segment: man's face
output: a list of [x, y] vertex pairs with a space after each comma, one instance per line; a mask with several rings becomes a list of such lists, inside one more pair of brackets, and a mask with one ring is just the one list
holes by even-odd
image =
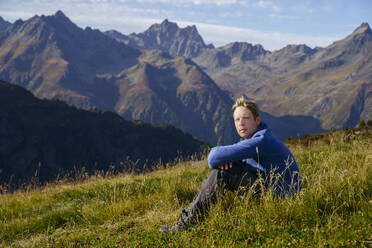
[[242, 138], [247, 139], [251, 138], [252, 135], [256, 132], [261, 121], [260, 116], [255, 119], [252, 113], [248, 108], [241, 106], [240, 106], [235, 109], [233, 116], [235, 124], [236, 129], [238, 133]]

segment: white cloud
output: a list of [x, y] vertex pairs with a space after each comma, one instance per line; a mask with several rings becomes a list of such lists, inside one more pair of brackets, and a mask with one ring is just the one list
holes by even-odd
[[193, 0], [194, 4], [200, 5], [201, 4], [215, 4], [219, 6], [224, 5], [228, 5], [235, 4], [238, 2], [235, 0]]
[[22, 19], [24, 20], [30, 18], [36, 14], [38, 14], [34, 12], [20, 11], [0, 11], [0, 16], [4, 18], [4, 19], [8, 21], [13, 22], [18, 19]]
[[180, 26], [192, 25], [196, 25], [201, 35], [207, 44], [213, 42], [215, 46], [220, 46], [225, 45], [231, 42], [240, 41], [255, 44], [261, 44], [267, 50], [277, 50], [282, 48], [289, 44], [305, 44], [311, 47], [315, 47], [317, 46], [324, 47], [329, 45], [336, 40], [344, 38], [344, 36], [336, 37], [319, 37], [277, 32], [266, 32], [250, 29], [241, 28], [217, 25], [201, 23], [193, 23], [183, 22], [179, 21]]
[[254, 2], [253, 1], [252, 6], [257, 8], [270, 9], [275, 11], [279, 11], [282, 9], [279, 6], [270, 1], [260, 0], [256, 2]]
[[[13, 22], [20, 18], [25, 20], [37, 14], [40, 15], [54, 15], [58, 10], [62, 10], [69, 19], [80, 27], [84, 28], [88, 26], [99, 29], [103, 31], [110, 29], [116, 29], [122, 32], [128, 33], [135, 32], [141, 32], [148, 28], [152, 24], [163, 19], [156, 16], [167, 16], [171, 14], [164, 9], [152, 8], [141, 8], [129, 7], [126, 5], [113, 5], [110, 3], [104, 2], [107, 0], [62, 0], [55, 2], [48, 0], [35, 0], [24, 3], [25, 9], [28, 11], [19, 11], [16, 5], [12, 10], [0, 10], [0, 15], [6, 20]], [[42, 5], [36, 5], [35, 2], [42, 2]], [[143, 18], [143, 16], [148, 16], [150, 17]]]
[[236, 4], [237, 2], [237, 0], [134, 0], [134, 2], [146, 3], [150, 3], [154, 4], [159, 3], [180, 4], [185, 4], [204, 5], [218, 5], [216, 6], [227, 5]]
[[287, 20], [292, 19], [290, 20], [300, 19], [299, 17], [295, 16], [284, 15], [274, 14], [269, 14], [269, 17], [276, 19], [289, 19]]
[[99, 17], [81, 17], [77, 16], [70, 19], [77, 23], [81, 23], [81, 27], [89, 26], [93, 28], [97, 28], [103, 31], [114, 29], [124, 34], [129, 34], [134, 32], [137, 33], [142, 32], [149, 28], [153, 23], [159, 23], [164, 20], [159, 19], [149, 18], [142, 18], [131, 16], [124, 17], [118, 16], [114, 16], [110, 17], [110, 21], [107, 23], [107, 18], [103, 16]]
[[314, 5], [309, 4], [300, 2], [302, 3], [298, 4], [295, 4], [289, 7], [290, 10], [295, 13], [302, 13], [311, 14], [317, 12], [317, 10], [314, 6]]

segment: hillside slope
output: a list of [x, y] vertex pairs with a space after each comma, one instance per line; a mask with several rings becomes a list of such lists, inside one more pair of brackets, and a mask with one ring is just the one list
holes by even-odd
[[169, 235], [158, 232], [158, 227], [165, 223], [171, 223], [176, 219], [182, 208], [187, 206], [198, 190], [203, 180], [210, 172], [205, 161], [191, 161], [144, 175], [123, 175], [105, 178], [99, 176], [88, 178], [84, 182], [65, 183], [61, 182], [42, 188], [30, 189], [26, 192], [2, 193], [0, 197], [0, 245], [8, 247], [148, 247], [286, 247], [368, 247], [372, 238], [371, 234], [372, 156], [369, 145], [372, 141], [372, 129], [324, 134], [322, 138], [311, 140], [307, 143], [293, 141], [290, 145], [302, 172], [303, 182], [303, 191], [295, 198], [282, 200], [274, 199], [268, 194], [256, 200], [249, 194], [245, 197], [227, 193], [225, 199], [212, 208], [208, 218], [185, 232]]
[[87, 172], [92, 173], [98, 170], [105, 170], [114, 169], [118, 171], [142, 171], [145, 164], [149, 169], [160, 160], [164, 163], [171, 161], [179, 157], [185, 157], [201, 152], [205, 144], [176, 128], [166, 125], [156, 127], [139, 122], [133, 123], [125, 120], [116, 114], [108, 111], [86, 111], [69, 106], [61, 101], [51, 100], [40, 100], [21, 87], [0, 81], [0, 184], [10, 184], [18, 185], [22, 182], [28, 183], [35, 173], [38, 172], [38, 178], [41, 182], [53, 180], [57, 175], [62, 176], [82, 171], [83, 166]]

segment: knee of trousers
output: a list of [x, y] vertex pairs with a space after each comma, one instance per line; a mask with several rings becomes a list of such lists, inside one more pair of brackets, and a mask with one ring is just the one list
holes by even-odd
[[232, 190], [236, 189], [240, 186], [248, 186], [252, 184], [254, 180], [244, 171], [239, 168], [236, 168], [232, 170], [219, 170], [217, 178], [217, 183], [220, 187], [225, 188]]
[[233, 175], [227, 170], [222, 170], [218, 169], [217, 176], [217, 182], [218, 186], [222, 188], [229, 187], [234, 179], [233, 180]]

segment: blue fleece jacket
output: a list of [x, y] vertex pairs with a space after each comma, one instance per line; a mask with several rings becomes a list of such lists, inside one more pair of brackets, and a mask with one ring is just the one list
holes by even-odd
[[249, 169], [255, 172], [260, 171], [267, 187], [271, 187], [274, 191], [276, 193], [281, 196], [293, 194], [300, 191], [302, 186], [302, 181], [299, 169], [295, 159], [293, 155], [287, 147], [274, 135], [272, 133], [265, 123], [261, 122], [256, 133], [254, 133], [250, 139], [244, 140], [232, 145], [224, 146], [219, 146], [212, 148], [208, 157], [208, 164], [211, 169], [217, 169], [219, 165], [225, 164], [231, 162], [241, 162]]

